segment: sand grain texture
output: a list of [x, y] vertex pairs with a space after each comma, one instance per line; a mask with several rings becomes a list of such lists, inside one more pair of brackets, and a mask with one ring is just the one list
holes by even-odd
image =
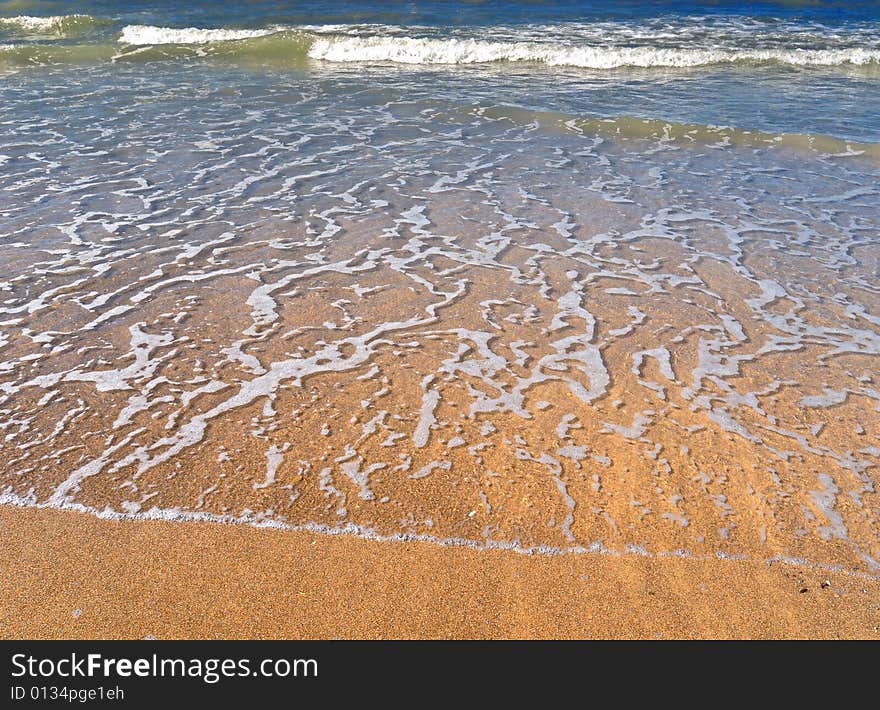
[[0, 635], [5, 638], [378, 638], [880, 638], [880, 582], [859, 575], [829, 572], [780, 563], [598, 555], [537, 556], [507, 551], [482, 551], [423, 543], [383, 543], [351, 537], [268, 530], [239, 525], [104, 520], [74, 512], [4, 506], [0, 510], [5, 549], [0, 577]]

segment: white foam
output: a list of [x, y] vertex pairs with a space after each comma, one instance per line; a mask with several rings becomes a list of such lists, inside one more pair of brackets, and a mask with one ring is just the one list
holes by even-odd
[[311, 58], [335, 62], [390, 62], [408, 64], [474, 64], [498, 62], [529, 62], [555, 66], [567, 66], [594, 69], [611, 69], [623, 67], [692, 67], [725, 63], [762, 63], [771, 62], [800, 66], [866, 65], [880, 62], [880, 49], [858, 47], [830, 49], [738, 49], [634, 47], [572, 46], [547, 42], [500, 42], [457, 38], [443, 39], [388, 36], [322, 36], [315, 39], [308, 53]]
[[365, 500], [372, 500], [376, 498], [369, 486], [369, 478], [372, 473], [387, 467], [387, 463], [381, 462], [368, 465], [366, 468], [361, 468], [364, 461], [363, 457], [358, 456], [355, 460], [347, 460], [355, 453], [353, 449], [350, 449], [350, 454], [341, 458], [344, 463], [341, 463], [340, 469], [351, 481], [359, 487], [358, 496]]
[[265, 479], [261, 482], [255, 482], [252, 487], [256, 490], [266, 488], [275, 483], [277, 471], [284, 458], [284, 450], [273, 443], [268, 449], [265, 454], [267, 461]]
[[432, 473], [435, 469], [439, 468], [447, 471], [451, 469], [451, 462], [447, 460], [441, 461], [432, 461], [424, 466], [416, 472], [410, 475], [409, 478], [414, 479], [418, 479], [426, 477]]
[[428, 444], [431, 428], [436, 421], [434, 413], [436, 407], [440, 399], [440, 394], [435, 388], [428, 388], [434, 378], [430, 375], [425, 377], [422, 383], [423, 391], [423, 400], [418, 420], [413, 436], [414, 445], [418, 448], [423, 448]]
[[213, 42], [239, 40], [265, 36], [276, 33], [277, 29], [266, 29], [240, 30], [228, 29], [176, 28], [142, 25], [127, 25], [122, 30], [119, 42], [136, 46], [149, 45], [178, 44], [204, 44]]
[[72, 20], [87, 19], [88, 15], [75, 14], [73, 15], [51, 16], [38, 17], [36, 16], [19, 16], [7, 18], [0, 18], [0, 27], [4, 26], [13, 28], [27, 32], [38, 33], [57, 33], [63, 31], [64, 26], [67, 22]]

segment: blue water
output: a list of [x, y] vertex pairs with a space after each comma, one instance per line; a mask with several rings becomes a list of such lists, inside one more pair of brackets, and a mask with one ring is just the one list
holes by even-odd
[[119, 2], [96, 0], [66, 0], [58, 2], [0, 3], [0, 11], [7, 15], [30, 14], [64, 14], [81, 13], [112, 17], [137, 18], [174, 25], [200, 24], [219, 28], [233, 24], [247, 26], [267, 22], [291, 22], [300, 23], [345, 22], [448, 25], [484, 25], [601, 20], [640, 20], [664, 16], [755, 17], [770, 22], [780, 19], [834, 23], [880, 19], [880, 4], [874, 1], [824, 0], [795, 0], [776, 2], [739, 2], [732, 0], [712, 2], [682, 2], [674, 0], [618, 0], [614, 2], [591, 0], [566, 1], [480, 0], [370, 2], [342, 0], [315, 0], [279, 2], [272, 0], [252, 0], [240, 3], [209, 1], [181, 3], [174, 0], [126, 0]]
[[[0, 22], [0, 72], [75, 65], [84, 70], [126, 61], [150, 62], [149, 75], [175, 70], [174, 65], [202, 63], [209, 81], [223, 81], [217, 59], [271, 72], [283, 69], [292, 74], [362, 73], [364, 80], [425, 94], [442, 85], [445, 97], [458, 100], [513, 103], [523, 107], [597, 117], [632, 116], [769, 131], [820, 134], [862, 141], [880, 141], [880, 4], [831, 2], [703, 3], [669, 2], [394, 2], [245, 2], [99, 2], [0, 2], [0, 17], [25, 19]], [[63, 17], [79, 13], [93, 19], [72, 27], [28, 25], [29, 18]], [[244, 30], [272, 34], [264, 39], [204, 33]], [[6, 79], [6, 85], [39, 78]], [[190, 27], [190, 33], [167, 34]]]

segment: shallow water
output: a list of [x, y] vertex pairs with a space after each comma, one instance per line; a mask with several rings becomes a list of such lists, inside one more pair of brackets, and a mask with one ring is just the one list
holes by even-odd
[[[11, 61], [0, 83], [0, 361], [0, 405], [4, 435], [0, 492], [6, 502], [87, 508], [102, 514], [225, 520], [552, 552], [566, 550], [798, 559], [876, 573], [880, 561], [877, 484], [880, 427], [878, 276], [878, 80], [873, 63], [806, 66], [778, 60], [604, 69], [512, 61], [458, 65], [313, 58], [314, 37], [296, 55], [290, 37], [147, 45], [120, 42], [128, 25], [241, 31], [308, 23], [275, 3], [261, 15], [185, 14], [168, 19], [159, 4], [137, 13], [95, 3], [76, 10], [113, 19], [53, 38], [19, 37], [52, 61]], [[701, 21], [710, 40], [768, 51], [796, 38], [807, 50], [874, 52], [876, 18], [819, 7], [804, 18], [786, 5], [779, 21], [759, 17], [602, 15], [629, 49], [643, 35], [673, 51], [683, 28]], [[316, 17], [311, 23], [348, 23], [330, 34], [338, 48], [353, 37], [401, 37], [450, 42], [456, 33], [498, 43], [547, 42], [533, 28], [559, 25], [553, 42], [595, 42], [585, 5], [538, 18], [533, 7], [486, 30], [491, 7], [463, 11], [455, 27], [440, 27], [435, 4], [412, 16]], [[63, 54], [74, 41], [92, 55]]]

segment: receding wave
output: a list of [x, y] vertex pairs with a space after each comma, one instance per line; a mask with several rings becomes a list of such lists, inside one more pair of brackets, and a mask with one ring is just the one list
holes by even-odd
[[556, 129], [606, 137], [643, 138], [662, 142], [704, 144], [717, 146], [778, 147], [836, 157], [860, 157], [880, 162], [880, 144], [856, 141], [817, 133], [782, 133], [746, 129], [737, 127], [686, 123], [624, 115], [606, 118], [581, 116], [549, 111], [541, 111], [510, 106], [491, 106], [468, 109], [474, 113], [493, 120], [508, 120], [519, 125], [535, 124], [544, 129]]

